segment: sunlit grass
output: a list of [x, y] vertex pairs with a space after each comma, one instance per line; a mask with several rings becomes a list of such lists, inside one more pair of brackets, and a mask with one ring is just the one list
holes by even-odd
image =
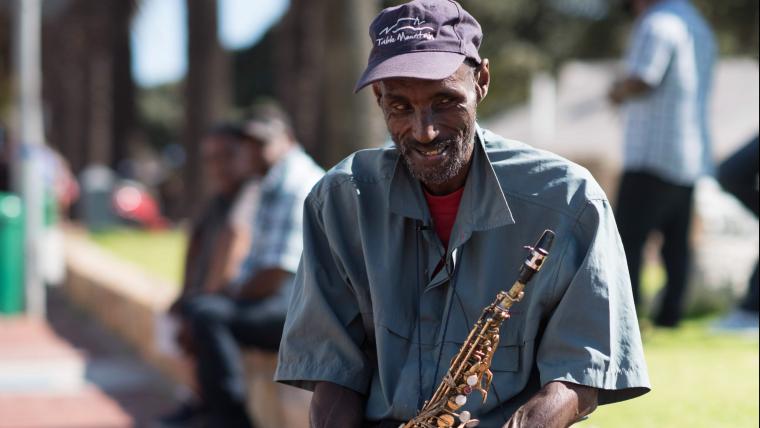
[[[642, 320], [643, 330], [642, 335], [652, 388], [651, 392], [634, 400], [600, 407], [589, 419], [577, 426], [589, 428], [628, 427], [644, 428], [649, 427], [731, 428], [758, 427], [759, 356], [757, 334], [752, 337], [714, 332], [709, 328], [714, 316], [685, 320], [678, 329], [663, 329], [652, 327], [650, 322]], [[651, 264], [642, 271], [642, 293], [646, 304], [650, 304], [666, 280], [666, 274], [661, 265]]]
[[711, 332], [709, 317], [697, 320], [686, 320], [679, 329], [645, 329], [643, 335], [646, 358], [653, 389], [649, 394], [630, 401], [601, 407], [580, 427], [691, 427], [727, 427], [758, 427], [758, 375], [758, 336], [751, 337]]
[[185, 234], [178, 230], [154, 231], [144, 231], [132, 229], [116, 229], [107, 231], [93, 233], [89, 236], [97, 243], [117, 256], [137, 265], [154, 275], [178, 285], [182, 278], [184, 254], [187, 240]]

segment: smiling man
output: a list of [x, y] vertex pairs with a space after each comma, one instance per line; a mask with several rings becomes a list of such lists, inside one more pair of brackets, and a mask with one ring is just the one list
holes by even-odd
[[436, 388], [482, 309], [513, 282], [525, 253], [522, 246], [533, 242], [546, 227], [555, 230], [557, 237], [552, 256], [505, 322], [491, 368], [494, 378], [486, 401], [471, 396], [463, 408], [481, 420], [480, 427], [565, 427], [592, 412], [597, 406], [639, 396], [650, 389], [624, 256], [610, 206], [603, 192], [586, 170], [557, 156], [493, 134], [476, 125], [476, 108], [489, 92], [489, 63], [477, 53], [482, 36], [479, 23], [456, 2], [444, 0], [417, 0], [382, 11], [369, 28], [373, 49], [356, 89], [371, 85], [395, 147], [358, 151], [333, 168], [313, 189], [304, 206], [304, 248], [280, 350], [277, 380], [314, 391], [310, 413], [312, 427], [394, 427], [412, 418]]

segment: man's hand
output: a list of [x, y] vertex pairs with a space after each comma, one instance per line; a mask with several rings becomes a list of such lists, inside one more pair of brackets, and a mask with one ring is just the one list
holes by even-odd
[[565, 382], [555, 381], [547, 384], [533, 397], [525, 404], [518, 409], [503, 428], [565, 428], [594, 411], [597, 405], [598, 390], [596, 388]]
[[629, 77], [625, 79], [614, 83], [608, 93], [608, 97], [611, 102], [616, 105], [620, 105], [627, 100], [644, 94], [654, 89], [638, 77]]
[[316, 385], [312, 398], [310, 408], [310, 428], [332, 428], [336, 427], [347, 428], [360, 428], [363, 426], [364, 414], [364, 397], [360, 394], [352, 390], [330, 382], [321, 382]]

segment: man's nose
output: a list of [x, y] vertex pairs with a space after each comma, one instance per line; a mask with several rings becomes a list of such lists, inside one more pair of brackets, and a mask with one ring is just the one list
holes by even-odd
[[431, 112], [429, 110], [425, 111], [420, 111], [415, 114], [413, 129], [413, 136], [418, 142], [426, 144], [431, 142], [437, 138], [439, 132], [434, 123]]

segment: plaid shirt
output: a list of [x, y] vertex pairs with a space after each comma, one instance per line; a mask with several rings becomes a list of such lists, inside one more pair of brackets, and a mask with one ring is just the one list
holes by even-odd
[[716, 51], [713, 35], [708, 25], [693, 6], [686, 0], [665, 0], [649, 8], [637, 22], [633, 33], [627, 58], [627, 68], [628, 74], [639, 78], [655, 89], [627, 103], [626, 110], [624, 168], [629, 171], [647, 171], [675, 184], [692, 185], [700, 175], [712, 173], [712, 157], [707, 115], [708, 103]]
[[239, 284], [256, 275], [259, 271], [269, 268], [278, 268], [296, 274], [302, 251], [302, 226], [303, 204], [312, 187], [322, 176], [324, 172], [300, 147], [296, 147], [268, 172], [261, 182], [259, 204], [253, 219], [251, 248], [243, 263], [239, 276], [235, 282]]

